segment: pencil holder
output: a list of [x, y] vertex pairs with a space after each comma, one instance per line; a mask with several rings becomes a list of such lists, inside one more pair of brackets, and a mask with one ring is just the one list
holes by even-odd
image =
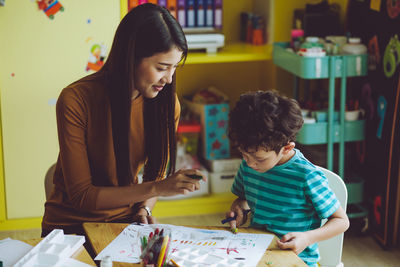
[[170, 245], [170, 241], [171, 237], [170, 233], [164, 233], [164, 230], [159, 231], [157, 228], [154, 233], [150, 233], [149, 237], [142, 237], [141, 240], [142, 255], [141, 253], [142, 265], [144, 267], [154, 267], [175, 266], [173, 265], [169, 265], [169, 257], [168, 259]]

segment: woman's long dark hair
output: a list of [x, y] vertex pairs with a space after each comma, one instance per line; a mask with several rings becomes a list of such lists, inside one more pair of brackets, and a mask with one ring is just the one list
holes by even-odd
[[[142, 4], [130, 11], [122, 20], [116, 32], [111, 50], [104, 67], [100, 70], [106, 77], [111, 108], [112, 128], [118, 180], [120, 185], [127, 185], [133, 182], [133, 177], [130, 162], [129, 143], [131, 100], [131, 96], [134, 89], [134, 79], [135, 67], [145, 58], [152, 56], [157, 53], [168, 52], [171, 48], [176, 47], [183, 52], [182, 60], [186, 60], [187, 52], [187, 43], [181, 27], [167, 9], [153, 4]], [[144, 116], [145, 150], [147, 159], [144, 170], [144, 181], [151, 181], [163, 175], [170, 160], [167, 176], [175, 171], [176, 148], [175, 123], [175, 78], [172, 84], [166, 84], [163, 90], [153, 99], [145, 99], [144, 106]]]

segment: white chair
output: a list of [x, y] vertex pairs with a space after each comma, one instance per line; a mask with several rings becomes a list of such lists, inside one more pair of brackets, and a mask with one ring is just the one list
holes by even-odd
[[[321, 267], [344, 267], [343, 263], [341, 262], [342, 254], [343, 243], [344, 233], [343, 233], [330, 239], [322, 241], [318, 243], [321, 259], [319, 263]], [[333, 172], [321, 167], [317, 167], [321, 169], [327, 178], [330, 187], [335, 194], [341, 205], [344, 211], [346, 211], [347, 201], [347, 189], [345, 184], [340, 176]], [[324, 224], [327, 220], [324, 220], [323, 223]]]

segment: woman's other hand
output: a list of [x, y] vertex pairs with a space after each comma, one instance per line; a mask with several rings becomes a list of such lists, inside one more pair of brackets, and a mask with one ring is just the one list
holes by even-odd
[[138, 222], [144, 224], [153, 224], [157, 223], [156, 219], [154, 216], [148, 215], [147, 211], [145, 209], [141, 208], [140, 208], [136, 214], [136, 215], [133, 216], [133, 222]]

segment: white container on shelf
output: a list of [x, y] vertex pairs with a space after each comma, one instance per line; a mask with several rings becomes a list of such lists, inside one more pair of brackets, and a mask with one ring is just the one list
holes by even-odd
[[228, 159], [223, 159], [209, 160], [205, 160], [206, 166], [210, 172], [218, 172], [233, 171], [237, 171], [243, 159], [239, 158], [230, 158]]
[[345, 120], [348, 121], [353, 121], [358, 120], [360, 112], [360, 110], [354, 110], [352, 111], [346, 111], [345, 114]]
[[353, 38], [349, 38], [349, 40], [341, 49], [342, 54], [350, 54], [355, 55], [366, 54], [367, 52], [367, 47], [363, 44], [361, 43], [361, 39], [357, 37], [351, 37]]
[[341, 53], [342, 46], [345, 45], [347, 42], [347, 37], [345, 36], [326, 36], [325, 39], [328, 40], [333, 43], [333, 44], [338, 46], [338, 51], [336, 52]]
[[233, 183], [235, 175], [236, 175], [237, 171], [225, 171], [223, 172], [210, 172], [209, 175], [211, 193], [222, 193], [231, 192], [231, 187]]

